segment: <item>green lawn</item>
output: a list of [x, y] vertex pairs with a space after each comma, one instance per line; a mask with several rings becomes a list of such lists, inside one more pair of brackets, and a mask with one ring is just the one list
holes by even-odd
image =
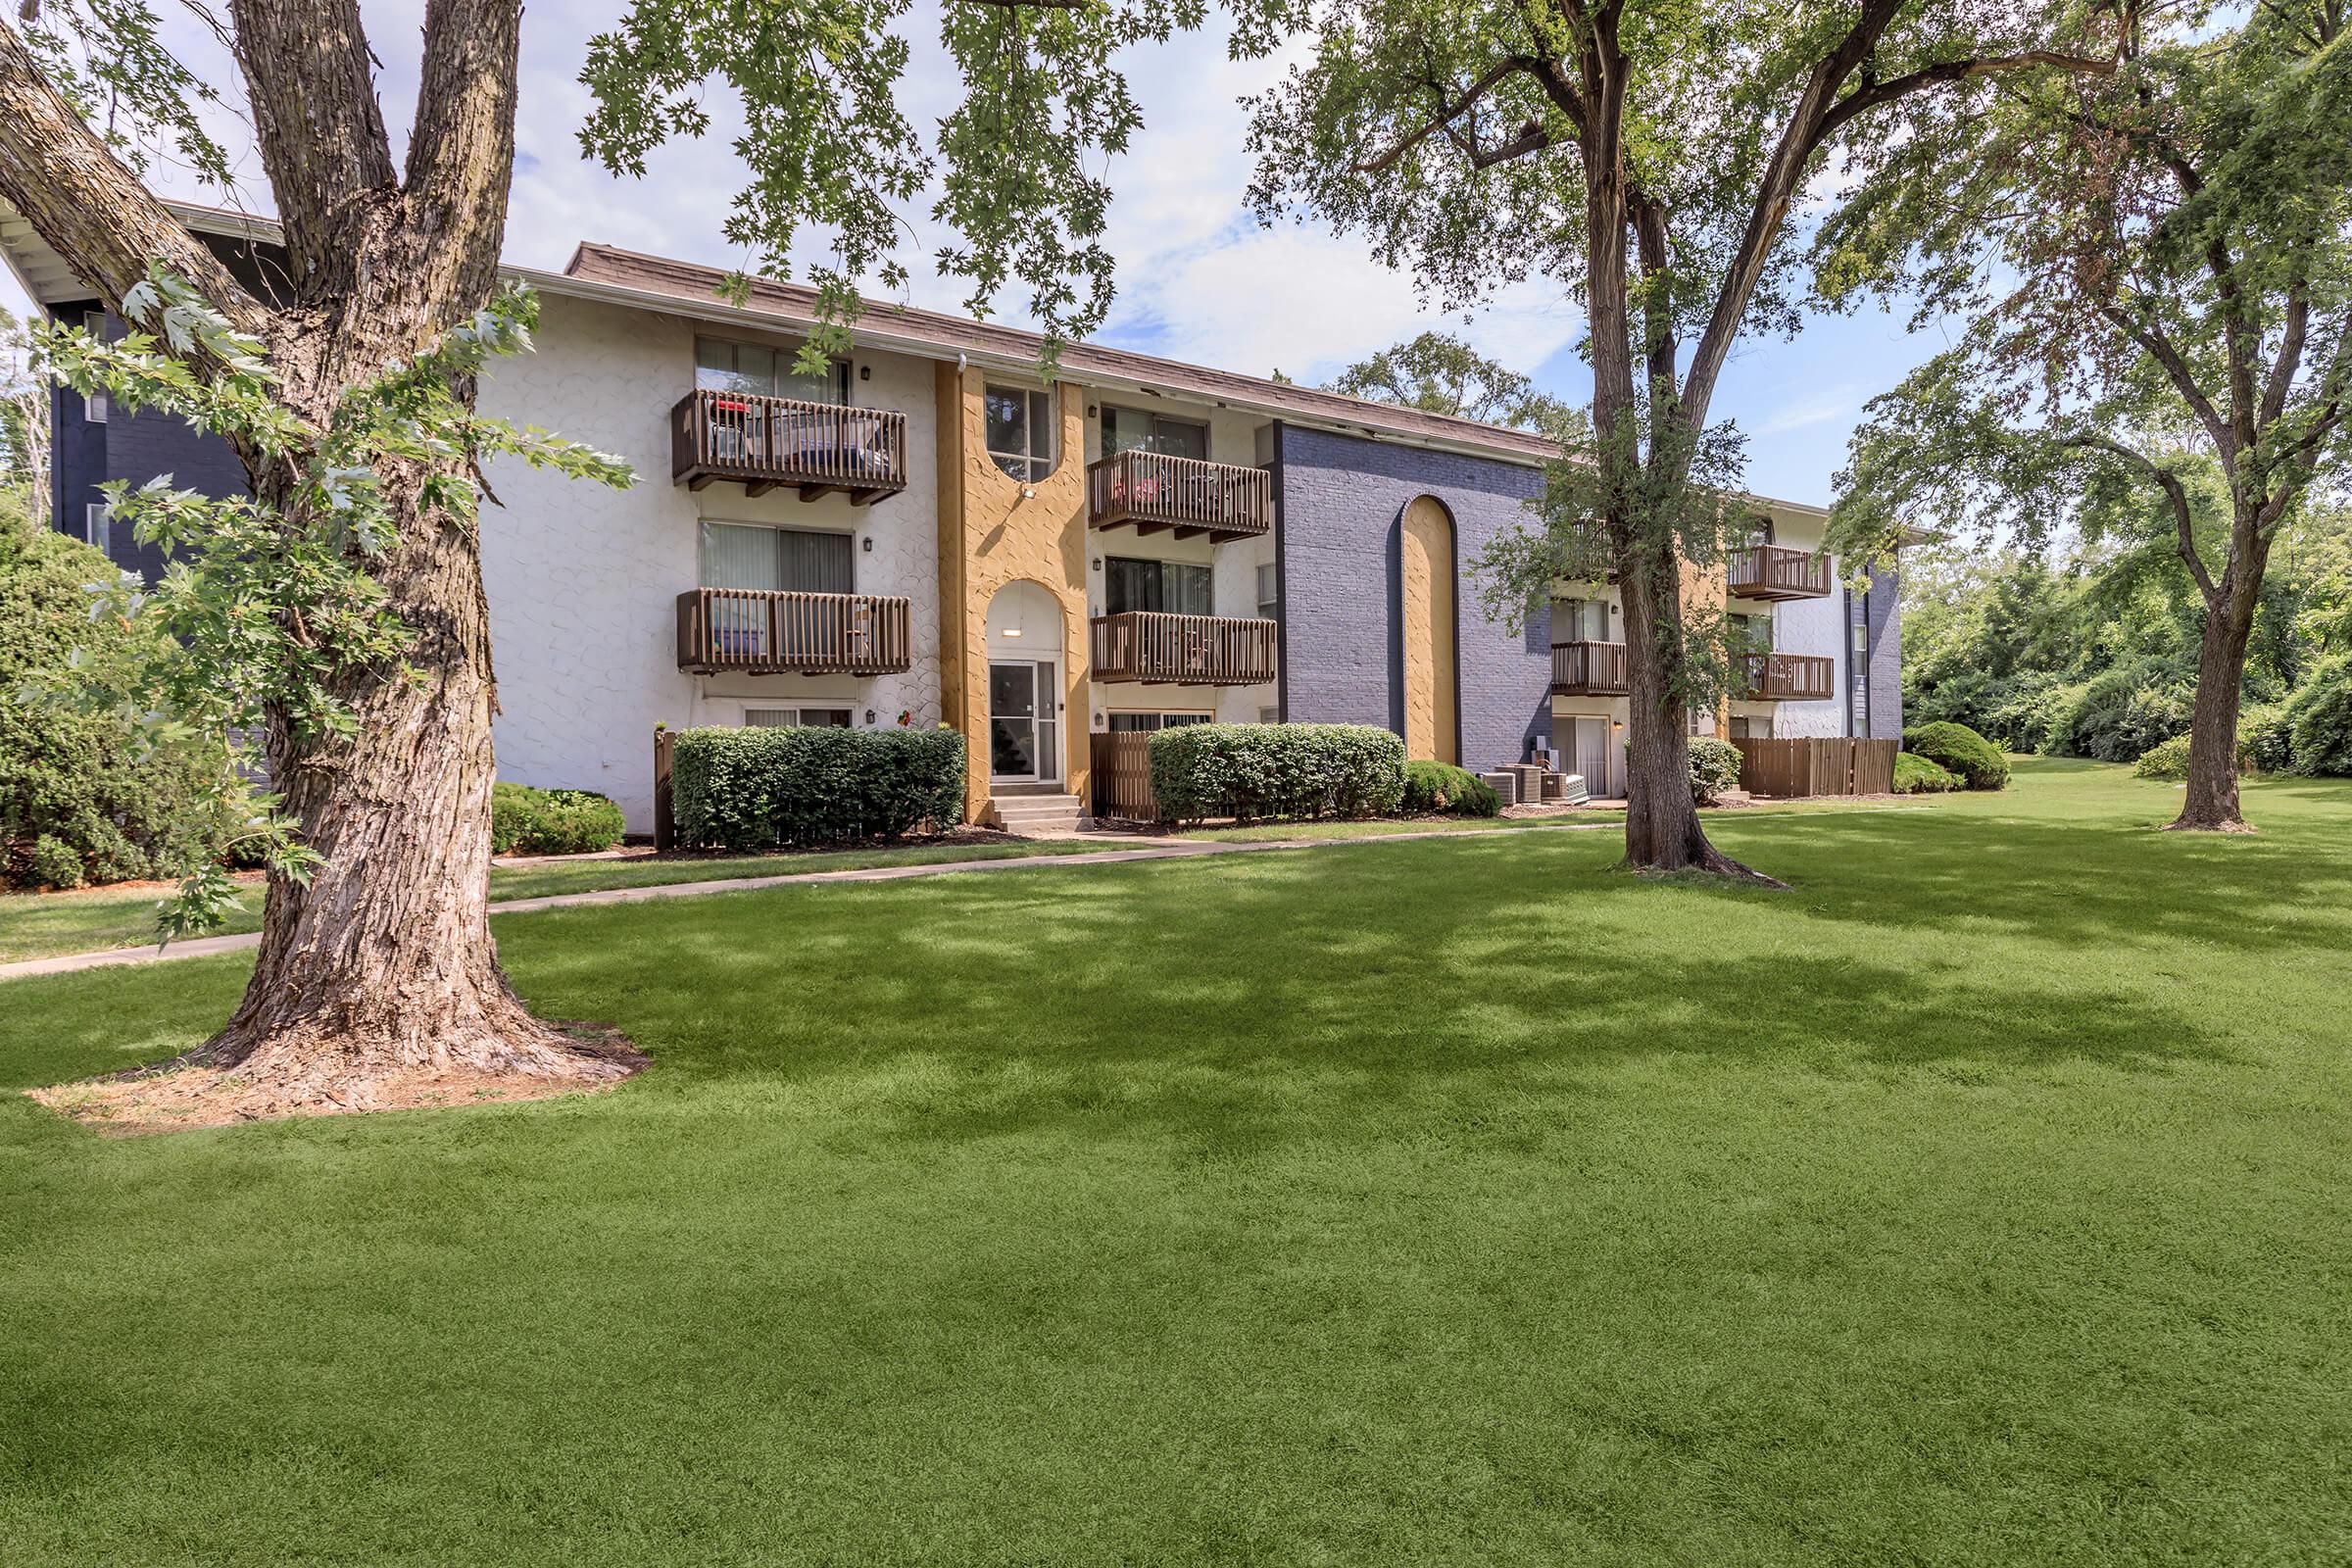
[[[2178, 792], [2085, 764], [2026, 763], [2013, 791], [1920, 810], [1722, 818], [1727, 848], [1796, 884], [1791, 894], [1662, 884], [1614, 872], [1611, 834], [1531, 833], [726, 897], [505, 917], [499, 937], [517, 983], [543, 1012], [626, 1028], [655, 1065], [610, 1096], [112, 1141], [0, 1099], [0, 1564], [930, 1563], [2286, 1564], [2345, 1561], [2352, 1499], [2352, 786], [2287, 780], [2250, 791], [2259, 838], [2159, 835]], [[199, 1040], [234, 1002], [246, 961], [234, 956], [0, 985], [0, 1083], [29, 1087], [164, 1055]]]
[[[492, 869], [491, 898], [508, 901], [602, 890], [898, 865], [996, 859], [1132, 847], [1128, 842], [1043, 841], [906, 847], [752, 856], [691, 857], [610, 860], [590, 859]], [[58, 895], [0, 894], [0, 962], [152, 944], [159, 890], [148, 887], [134, 890], [101, 889]], [[258, 883], [245, 890], [240, 906], [215, 935], [260, 930], [263, 895]]]

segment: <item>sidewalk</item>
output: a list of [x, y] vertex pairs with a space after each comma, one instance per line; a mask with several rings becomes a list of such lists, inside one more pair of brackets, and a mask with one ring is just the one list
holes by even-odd
[[[1529, 823], [1519, 827], [1480, 830], [1443, 829], [1358, 837], [1238, 842], [1160, 839], [1141, 842], [1136, 849], [995, 859], [782, 874], [766, 877], [702, 881], [559, 895], [492, 904], [491, 911], [499, 915], [756, 891], [794, 885], [866, 882], [1008, 871], [1041, 867], [1085, 866], [1460, 837], [1481, 838], [1538, 832], [1618, 831], [1618, 823]], [[255, 949], [260, 945], [260, 933], [182, 940], [163, 949], [141, 946], [0, 963], [0, 981], [74, 972], [102, 967], [201, 957]]]

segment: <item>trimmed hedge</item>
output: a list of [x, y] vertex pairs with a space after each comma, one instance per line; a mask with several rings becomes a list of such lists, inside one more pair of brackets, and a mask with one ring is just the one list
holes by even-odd
[[797, 727], [700, 728], [677, 732], [672, 746], [672, 810], [681, 845], [736, 851], [815, 846], [905, 836], [920, 828], [944, 829], [961, 822], [966, 760], [964, 737], [944, 725], [932, 731]]
[[1969, 790], [2000, 790], [2008, 784], [2010, 769], [2005, 758], [1982, 736], [1965, 726], [1950, 722], [1934, 722], [1905, 731], [1901, 749], [1935, 762], [1958, 776]]
[[624, 813], [607, 797], [591, 791], [567, 789], [545, 790], [504, 781], [494, 784], [492, 815], [492, 847], [494, 854], [557, 855], [594, 853], [612, 849], [625, 833]]
[[1376, 726], [1337, 724], [1241, 724], [1211, 723], [1163, 729], [1154, 733], [1149, 747], [1152, 786], [1163, 816], [1182, 823], [1228, 815], [1241, 820], [1387, 815], [1397, 811], [1405, 792], [1406, 770], [1402, 738]]
[[2142, 754], [2133, 764], [2134, 777], [2163, 781], [2180, 781], [2185, 779], [2188, 766], [2191, 737], [2185, 733], [2160, 743]]
[[1908, 752], [1899, 752], [1896, 757], [1893, 769], [1893, 790], [1897, 794], [1949, 792], [1963, 788], [1960, 778], [1935, 761]]
[[2243, 709], [2240, 715], [2238, 740], [2241, 765], [2258, 773], [2277, 773], [2288, 771], [2293, 761], [2292, 725], [2282, 705], [2257, 705]]
[[1407, 763], [1402, 806], [1406, 812], [1490, 817], [1499, 814], [1501, 799], [1496, 791], [1483, 780], [1461, 767], [1432, 760], [1414, 760]]
[[1692, 802], [1697, 806], [1712, 805], [1719, 796], [1738, 787], [1741, 764], [1741, 756], [1738, 748], [1728, 741], [1716, 737], [1692, 736], [1688, 741], [1688, 765]]

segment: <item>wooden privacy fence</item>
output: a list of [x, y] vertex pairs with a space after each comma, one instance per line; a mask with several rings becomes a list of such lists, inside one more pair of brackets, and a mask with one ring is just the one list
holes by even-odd
[[1091, 735], [1092, 813], [1099, 818], [1155, 823], [1161, 818], [1152, 787], [1149, 757], [1152, 732], [1098, 732]]
[[1741, 753], [1740, 787], [1753, 795], [1788, 797], [1887, 794], [1892, 792], [1894, 760], [1899, 744], [1892, 739], [1881, 740], [1829, 737], [1733, 738], [1732, 743]]

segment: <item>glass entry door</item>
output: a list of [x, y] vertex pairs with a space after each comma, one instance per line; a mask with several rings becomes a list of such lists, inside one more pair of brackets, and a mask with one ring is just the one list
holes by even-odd
[[1571, 744], [1566, 761], [1567, 770], [1584, 776], [1589, 794], [1595, 798], [1612, 799], [1622, 795], [1624, 786], [1623, 746], [1616, 738], [1609, 718], [1578, 715], [1572, 719]]
[[991, 763], [991, 778], [1011, 782], [1052, 782], [1058, 777], [1057, 665], [1054, 661], [991, 662], [989, 682]]

